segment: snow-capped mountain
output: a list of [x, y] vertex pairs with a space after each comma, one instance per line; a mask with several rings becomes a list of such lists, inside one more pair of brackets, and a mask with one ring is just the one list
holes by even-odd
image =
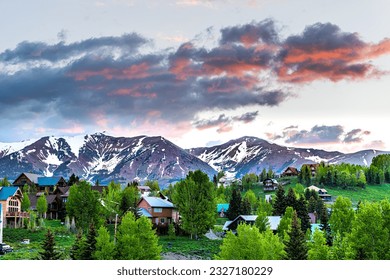
[[318, 163], [322, 161], [332, 163], [339, 163], [343, 162], [363, 165], [367, 165], [371, 164], [372, 158], [378, 154], [389, 153], [380, 151], [372, 150], [349, 154], [344, 154], [340, 152], [328, 152], [323, 150], [295, 148], [280, 146], [255, 137], [243, 137], [218, 146], [189, 149], [188, 151], [202, 160], [206, 162], [217, 171], [224, 171], [227, 176], [239, 178], [248, 173], [254, 173], [259, 174], [263, 168], [271, 168], [277, 173], [281, 173], [289, 166], [295, 167], [299, 169], [304, 163]]
[[36, 141], [32, 140], [16, 143], [0, 143], [0, 177], [16, 178], [21, 172], [33, 172], [48, 176], [60, 175], [67, 178], [73, 173], [93, 182], [97, 180], [106, 183], [112, 180], [128, 182], [137, 179], [143, 182], [147, 180], [159, 180], [161, 187], [185, 177], [189, 171], [200, 169], [211, 177], [218, 171], [223, 171], [230, 177], [239, 178], [248, 173], [254, 173], [259, 174], [263, 168], [272, 168], [275, 172], [280, 173], [289, 166], [300, 168], [305, 163], [318, 163], [322, 161], [334, 164], [343, 162], [368, 166], [374, 156], [390, 152], [367, 150], [349, 154], [345, 154], [338, 152], [328, 152], [323, 150], [295, 148], [280, 146], [255, 137], [244, 137], [213, 147], [196, 148], [185, 150], [177, 146], [163, 137], [148, 137], [144, 136], [130, 137], [114, 137], [99, 133], [90, 135], [70, 137], [44, 137]]
[[185, 177], [189, 171], [199, 169], [211, 176], [216, 172], [209, 165], [162, 137], [151, 137], [141, 136], [129, 138], [109, 136], [101, 133], [79, 137], [44, 137], [33, 143], [27, 145], [18, 151], [6, 154], [0, 158], [0, 177], [6, 176], [13, 179], [22, 172], [33, 172], [48, 176], [59, 175], [68, 177], [73, 173], [92, 181], [108, 182], [112, 180], [119, 181], [131, 181], [135, 179], [142, 181], [147, 180], [158, 180], [162, 185]]

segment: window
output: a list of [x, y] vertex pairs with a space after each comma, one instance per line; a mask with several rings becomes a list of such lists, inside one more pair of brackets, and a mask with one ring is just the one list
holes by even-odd
[[160, 221], [163, 225], [165, 222], [165, 218], [161, 218]]
[[154, 208], [154, 212], [157, 213], [162, 213], [162, 208]]

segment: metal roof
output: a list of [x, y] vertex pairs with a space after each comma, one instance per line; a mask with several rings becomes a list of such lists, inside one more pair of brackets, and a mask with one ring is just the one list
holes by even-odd
[[170, 202], [166, 200], [162, 199], [158, 197], [143, 197], [151, 207], [171, 208], [174, 208], [174, 205]]
[[25, 173], [21, 173], [23, 174], [32, 182], [36, 184], [38, 183], [38, 179], [41, 175], [33, 173], [29, 173], [23, 172]]
[[19, 188], [17, 187], [1, 187], [0, 190], [0, 200], [5, 201], [10, 197], [14, 196]]
[[38, 180], [38, 184], [41, 186], [54, 186], [60, 181], [62, 177], [39, 177]]
[[141, 216], [146, 216], [148, 218], [152, 218], [152, 216], [147, 210], [143, 208], [139, 208], [139, 212]]

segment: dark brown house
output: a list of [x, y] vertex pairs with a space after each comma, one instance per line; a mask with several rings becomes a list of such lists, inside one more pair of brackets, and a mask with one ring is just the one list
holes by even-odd
[[263, 181], [263, 187], [264, 191], [275, 191], [279, 185], [279, 184], [276, 179], [272, 179], [268, 178]]
[[175, 206], [169, 201], [163, 199], [159, 197], [142, 197], [137, 206], [141, 209], [141, 214], [146, 216], [151, 219], [153, 224], [158, 226], [161, 225], [167, 225], [173, 222], [177, 223], [179, 218], [178, 212], [176, 210]]
[[295, 167], [287, 167], [286, 170], [280, 175], [283, 177], [298, 176], [299, 172], [298, 171]]

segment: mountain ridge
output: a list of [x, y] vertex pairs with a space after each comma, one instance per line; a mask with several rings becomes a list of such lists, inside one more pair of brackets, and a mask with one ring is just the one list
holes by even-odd
[[209, 147], [200, 147], [188, 149], [183, 149], [166, 138], [158, 136], [113, 137], [100, 132], [94, 134], [63, 137], [46, 136], [39, 139], [13, 143], [0, 143], [0, 177], [15, 177], [22, 172], [33, 172], [48, 176], [61, 176], [68, 177], [73, 173], [90, 181], [108, 182], [112, 180], [125, 182], [135, 180], [157, 180], [164, 186], [182, 179], [192, 170], [200, 169], [211, 177], [218, 171], [224, 171], [228, 177], [234, 177], [239, 178], [248, 173], [254, 173], [259, 174], [263, 168], [272, 168], [276, 173], [280, 173], [289, 166], [300, 168], [303, 163], [317, 163], [323, 161], [333, 164], [344, 162], [368, 166], [371, 162], [373, 157], [379, 154], [386, 154], [390, 152], [371, 149], [364, 150], [353, 153], [343, 153], [336, 151], [327, 151], [319, 149], [288, 147], [279, 145], [257, 137], [245, 136], [230, 140], [225, 143]]

